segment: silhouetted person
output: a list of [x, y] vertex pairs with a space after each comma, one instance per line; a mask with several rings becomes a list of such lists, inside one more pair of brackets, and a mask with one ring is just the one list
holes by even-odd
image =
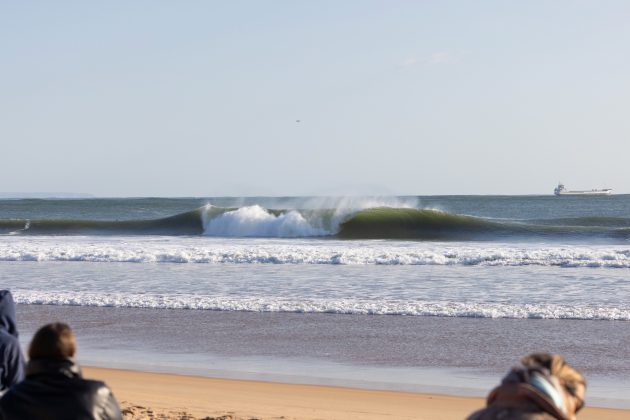
[[108, 420], [122, 418], [118, 404], [110, 389], [101, 381], [83, 379], [79, 367], [74, 360], [76, 349], [76, 340], [69, 326], [63, 323], [53, 323], [44, 326], [37, 331], [31, 342], [28, 354], [30, 359], [27, 365], [25, 380], [12, 387], [0, 400], [0, 419], [10, 420], [27, 419]]
[[487, 398], [487, 407], [472, 414], [467, 420], [576, 420], [576, 414], [584, 404], [586, 385], [585, 379], [578, 371], [565, 362], [562, 356], [544, 353], [536, 353], [522, 358], [521, 365], [512, 369], [503, 379], [501, 384], [490, 392]]
[[0, 290], [0, 396], [13, 385], [24, 379], [24, 368], [25, 362], [19, 345], [16, 321], [15, 303], [11, 294], [8, 290]]

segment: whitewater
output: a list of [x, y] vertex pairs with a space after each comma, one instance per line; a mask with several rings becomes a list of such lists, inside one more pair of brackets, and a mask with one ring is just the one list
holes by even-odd
[[[480, 318], [629, 320], [630, 220], [627, 214], [630, 196], [562, 198], [551, 197], [452, 197], [314, 198], [112, 199], [72, 200], [0, 200], [0, 279], [14, 290], [19, 302], [29, 305], [85, 306], [230, 311], [467, 317]], [[218, 276], [221, 281], [207, 281], [208, 272]], [[44, 266], [46, 282], [37, 280]]]
[[518, 244], [508, 243], [481, 243], [386, 241], [349, 241], [308, 239], [296, 240], [265, 238], [201, 238], [161, 237], [139, 238], [135, 236], [119, 237], [99, 237], [73, 236], [51, 237], [30, 237], [6, 236], [0, 244], [0, 261], [31, 261], [139, 263], [253, 264], [308, 264], [331, 265], [453, 265], [476, 266], [542, 266], [606, 268], [630, 268], [630, 246], [609, 245], [575, 246], [533, 243]]
[[[13, 292], [26, 326], [26, 335], [48, 319], [64, 319], [78, 328], [81, 344], [96, 365], [116, 366], [117, 360], [134, 360], [133, 366], [178, 371], [212, 365], [211, 376], [238, 371], [237, 377], [252, 378], [250, 370], [270, 374], [286, 368], [301, 378], [306, 371], [313, 377], [305, 382], [340, 384], [331, 377], [375, 381], [386, 388], [416, 390], [429, 368], [440, 370], [427, 383], [455, 372], [446, 383], [468, 378], [476, 396], [486, 393], [488, 375], [498, 378], [497, 366], [510, 365], [521, 352], [540, 350], [557, 351], [577, 362], [594, 380], [593, 395], [617, 398], [612, 406], [628, 406], [630, 368], [615, 361], [630, 358], [626, 343], [630, 335], [630, 196], [614, 195], [609, 197], [491, 196], [332, 198], [298, 197], [81, 199], [77, 200], [0, 200], [0, 284]], [[117, 344], [103, 349], [103, 335]], [[392, 374], [406, 383], [388, 384]], [[179, 342], [194, 343], [184, 349]]]

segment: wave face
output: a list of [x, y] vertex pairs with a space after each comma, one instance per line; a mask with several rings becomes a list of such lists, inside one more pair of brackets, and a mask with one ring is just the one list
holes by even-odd
[[584, 218], [574, 218], [550, 220], [543, 224], [538, 221], [527, 221], [493, 220], [470, 216], [449, 213], [431, 209], [406, 209], [374, 208], [359, 212], [340, 225], [338, 237], [350, 239], [408, 239], [431, 240], [455, 240], [460, 241], [471, 240], [524, 239], [599, 239], [626, 240], [630, 239], [630, 228], [626, 228], [630, 219], [600, 218], [592, 217], [587, 219], [588, 224], [584, 224]]
[[521, 220], [477, 217], [431, 209], [380, 207], [365, 208], [287, 209], [269, 209], [256, 205], [226, 208], [207, 205], [196, 209], [164, 218], [134, 220], [114, 220], [8, 219], [0, 220], [0, 233], [7, 235], [145, 235], [241, 237], [291, 238], [326, 237], [345, 239], [399, 239], [429, 241], [499, 241], [524, 240], [629, 242], [630, 238], [630, 218], [616, 217], [583, 217]]
[[231, 237], [289, 237], [334, 236], [340, 221], [349, 210], [269, 210], [257, 205], [234, 208], [223, 208], [207, 205], [194, 210], [163, 218], [134, 220], [44, 219], [37, 220], [23, 219], [10, 219], [0, 220], [0, 234], [9, 235], [178, 235], [197, 235]]
[[113, 307], [165, 309], [177, 309], [229, 311], [319, 313], [367, 315], [389, 315], [488, 318], [606, 320], [630, 321], [630, 309], [626, 308], [539, 304], [515, 304], [411, 301], [379, 301], [360, 299], [301, 299], [279, 298], [250, 298], [227, 296], [164, 295], [140, 294], [112, 294], [104, 293], [15, 291], [14, 295], [17, 304]]
[[56, 219], [33, 220], [25, 219], [18, 219], [0, 220], [0, 233], [12, 235], [20, 234], [25, 235], [148, 235], [200, 235], [203, 231], [201, 208], [191, 211], [164, 218], [143, 220], [92, 220], [74, 219], [70, 220]]

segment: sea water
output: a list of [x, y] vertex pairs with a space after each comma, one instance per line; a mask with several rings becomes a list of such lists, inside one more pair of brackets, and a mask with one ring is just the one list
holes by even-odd
[[78, 332], [81, 362], [103, 366], [139, 368], [217, 376], [482, 395], [528, 351], [557, 351], [587, 374], [590, 399], [602, 405], [629, 407], [630, 305], [630, 196], [615, 195], [608, 197], [464, 197], [272, 198], [0, 200], [0, 283], [15, 295], [24, 345], [38, 326], [53, 319], [68, 321]]

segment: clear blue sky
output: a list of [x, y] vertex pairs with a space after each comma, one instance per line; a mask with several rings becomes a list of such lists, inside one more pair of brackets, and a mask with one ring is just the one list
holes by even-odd
[[570, 188], [614, 187], [616, 193], [630, 193], [630, 1], [221, 1], [115, 1], [111, 2], [55, 1], [1, 1], [0, 11], [0, 191], [67, 191], [109, 196], [148, 196], [410, 194], [511, 194], [550, 193], [560, 179]]

